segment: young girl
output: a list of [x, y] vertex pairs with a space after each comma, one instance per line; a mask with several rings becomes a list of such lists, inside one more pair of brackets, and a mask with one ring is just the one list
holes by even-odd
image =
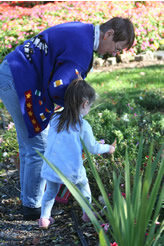
[[[90, 124], [82, 117], [89, 113], [90, 107], [95, 99], [95, 90], [85, 81], [81, 79], [76, 79], [67, 88], [64, 99], [64, 108], [62, 112], [55, 113], [50, 123], [47, 145], [45, 153], [45, 157], [57, 167], [70, 181], [76, 185], [86, 199], [91, 203], [91, 193], [82, 158], [82, 145], [80, 139], [81, 136], [89, 152], [93, 154], [100, 154], [107, 153], [111, 154], [115, 151], [115, 147], [111, 145], [98, 143], [95, 139]], [[47, 229], [49, 225], [55, 221], [51, 216], [51, 212], [55, 199], [60, 187], [63, 182], [59, 177], [45, 161], [42, 170], [41, 176], [47, 180], [47, 186], [42, 200], [41, 215], [39, 222], [39, 227], [43, 229]], [[90, 221], [84, 210], [82, 217], [83, 221]]]

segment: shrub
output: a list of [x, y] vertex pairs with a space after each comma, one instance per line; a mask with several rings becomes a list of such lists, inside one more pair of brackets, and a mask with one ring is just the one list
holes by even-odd
[[8, 126], [4, 132], [0, 135], [0, 162], [7, 162], [11, 161], [11, 158], [15, 157], [13, 156], [18, 156], [19, 151], [18, 149], [18, 145], [16, 131], [13, 121], [8, 124]]

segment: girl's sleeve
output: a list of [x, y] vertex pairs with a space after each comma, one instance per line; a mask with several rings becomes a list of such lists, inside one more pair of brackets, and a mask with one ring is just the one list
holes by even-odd
[[110, 148], [110, 145], [106, 144], [101, 144], [97, 141], [96, 141], [94, 136], [93, 133], [92, 129], [90, 125], [87, 121], [83, 119], [81, 129], [80, 136], [89, 152], [93, 154], [101, 154], [109, 152]]

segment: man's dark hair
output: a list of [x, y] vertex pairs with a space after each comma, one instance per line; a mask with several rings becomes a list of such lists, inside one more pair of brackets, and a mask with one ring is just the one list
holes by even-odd
[[67, 89], [65, 93], [64, 100], [64, 108], [62, 112], [58, 112], [59, 116], [59, 120], [57, 126], [57, 131], [58, 133], [63, 130], [67, 130], [68, 131], [70, 126], [76, 129], [76, 125], [78, 122], [80, 126], [81, 125], [80, 114], [80, 107], [84, 100], [88, 100], [90, 105], [95, 99], [95, 91], [85, 80], [81, 79], [76, 79], [71, 82]]
[[126, 49], [129, 50], [132, 46], [135, 38], [134, 27], [132, 23], [129, 18], [115, 17], [100, 25], [100, 28], [101, 32], [106, 33], [109, 29], [113, 29], [114, 31], [114, 35], [113, 40], [114, 42], [123, 41], [127, 41], [128, 48]]

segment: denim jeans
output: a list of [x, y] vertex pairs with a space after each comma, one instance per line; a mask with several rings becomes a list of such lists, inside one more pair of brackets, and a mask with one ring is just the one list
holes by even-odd
[[15, 89], [13, 78], [7, 61], [5, 59], [0, 65], [0, 96], [6, 108], [10, 114], [15, 124], [19, 146], [20, 166], [20, 183], [21, 191], [20, 198], [24, 207], [25, 206], [32, 208], [37, 208], [41, 207], [41, 203], [42, 197], [44, 193], [45, 183], [46, 182], [41, 176], [41, 170], [43, 161], [41, 157], [36, 153], [36, 149], [43, 154], [44, 154], [48, 130], [46, 129], [36, 136], [32, 138], [28, 138], [28, 134], [21, 111], [16, 90]]
[[[43, 197], [41, 209], [41, 218], [47, 218], [49, 219], [51, 215], [51, 211], [55, 201], [55, 198], [59, 190], [60, 186], [60, 184], [59, 183], [55, 183], [47, 180], [47, 185], [46, 190]], [[91, 193], [89, 184], [87, 180], [85, 178], [84, 182], [77, 184], [76, 185], [76, 186], [80, 191], [82, 194], [89, 202], [91, 205]], [[83, 211], [84, 213], [84, 210]]]

